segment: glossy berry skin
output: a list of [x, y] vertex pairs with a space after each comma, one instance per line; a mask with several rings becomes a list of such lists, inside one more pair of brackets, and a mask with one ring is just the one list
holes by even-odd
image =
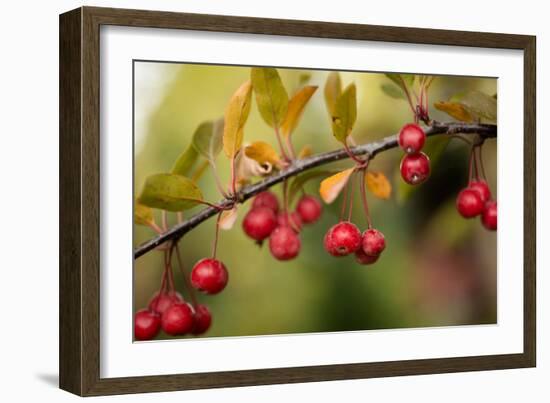
[[458, 196], [456, 202], [456, 206], [459, 213], [465, 218], [472, 218], [482, 213], [484, 208], [484, 204], [481, 199], [477, 191], [468, 188], [461, 190]]
[[410, 123], [412, 124], [406, 124], [401, 130], [398, 137], [398, 142], [401, 148], [408, 154], [415, 154], [421, 151], [424, 145], [426, 137], [424, 130], [420, 126], [416, 124]]
[[192, 334], [197, 335], [203, 334], [210, 328], [212, 319], [211, 314], [207, 306], [199, 304], [200, 305], [195, 306], [194, 321], [194, 326], [192, 330]]
[[191, 273], [191, 283], [193, 287], [208, 294], [216, 294], [222, 291], [225, 287], [228, 281], [228, 273], [226, 267], [221, 261], [211, 258], [204, 258], [195, 264]]
[[269, 191], [264, 191], [255, 196], [252, 203], [252, 209], [262, 207], [266, 207], [272, 210], [276, 215], [279, 210], [279, 203], [276, 195]]
[[312, 224], [316, 222], [320, 217], [322, 213], [322, 205], [320, 201], [315, 197], [306, 195], [301, 198], [298, 203], [296, 209], [297, 212], [300, 216], [302, 221], [306, 224]]
[[161, 325], [164, 332], [170, 335], [182, 335], [191, 332], [194, 326], [193, 311], [186, 302], [174, 304], [165, 311], [161, 318]]
[[327, 252], [333, 256], [338, 257], [345, 256], [355, 252], [361, 247], [362, 239], [361, 233], [355, 224], [345, 221], [337, 224], [330, 228], [326, 234], [324, 240], [324, 246]]
[[296, 211], [290, 214], [286, 213], [278, 213], [277, 220], [278, 226], [289, 226], [297, 232], [301, 231], [303, 225], [302, 220], [300, 216]]
[[482, 223], [485, 228], [489, 230], [496, 231], [497, 229], [497, 201], [489, 201], [486, 205], [482, 214], [481, 219]]
[[259, 208], [254, 208], [247, 213], [242, 224], [244, 232], [252, 239], [259, 241], [266, 239], [277, 226], [277, 217], [271, 208], [264, 207], [257, 207]]
[[491, 199], [491, 193], [488, 185], [485, 181], [481, 180], [477, 181], [473, 181], [469, 183], [469, 189], [476, 191], [479, 195], [481, 199], [481, 200], [484, 204]]
[[134, 319], [134, 336], [136, 340], [150, 340], [154, 338], [158, 333], [160, 329], [161, 325], [161, 320], [159, 315], [146, 309], [144, 309], [137, 312]]
[[297, 233], [288, 225], [283, 225], [277, 227], [270, 236], [269, 241], [269, 247], [272, 255], [277, 259], [283, 261], [290, 260], [298, 256], [301, 246], [301, 241]]
[[384, 235], [379, 231], [375, 229], [368, 229], [363, 233], [362, 242], [362, 249], [365, 254], [371, 256], [376, 256], [380, 255], [385, 248], [386, 244]]
[[156, 293], [154, 297], [151, 300], [148, 305], [149, 310], [157, 313], [161, 315], [173, 304], [179, 302], [183, 302], [183, 299], [180, 293], [174, 292], [164, 292], [160, 293]]
[[356, 262], [362, 265], [369, 265], [375, 263], [378, 259], [380, 255], [376, 255], [374, 256], [368, 255], [364, 252], [362, 248], [359, 248], [355, 253], [355, 258]]
[[401, 161], [400, 168], [401, 176], [405, 182], [411, 185], [417, 185], [426, 181], [430, 174], [430, 162], [428, 156], [422, 152], [415, 154], [406, 154]]

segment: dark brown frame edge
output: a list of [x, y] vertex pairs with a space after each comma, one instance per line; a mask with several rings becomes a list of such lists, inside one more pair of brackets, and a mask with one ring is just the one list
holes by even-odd
[[[83, 7], [60, 15], [60, 316], [60, 388], [82, 396], [286, 383], [319, 381], [531, 367], [536, 366], [536, 291], [535, 287], [536, 247], [536, 183], [536, 91], [536, 40], [533, 36], [319, 22], [163, 12], [153, 11]], [[524, 313], [524, 353], [514, 354], [335, 365], [122, 378], [100, 378], [99, 343], [99, 156], [99, 33], [101, 25], [113, 25], [328, 38], [515, 49], [524, 50]]]

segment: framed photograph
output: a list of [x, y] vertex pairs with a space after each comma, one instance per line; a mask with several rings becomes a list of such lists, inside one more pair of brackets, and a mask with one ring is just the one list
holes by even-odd
[[535, 165], [535, 37], [519, 35], [83, 7], [60, 15], [60, 388], [84, 396], [517, 368], [535, 366]]

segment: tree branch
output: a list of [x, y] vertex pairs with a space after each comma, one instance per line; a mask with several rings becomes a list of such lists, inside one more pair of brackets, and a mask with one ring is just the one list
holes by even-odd
[[[242, 188], [237, 195], [237, 201], [241, 203], [261, 192], [279, 183], [288, 178], [293, 177], [307, 170], [333, 162], [349, 158], [345, 149], [328, 152], [297, 160], [284, 169], [273, 175], [268, 177], [261, 181]], [[168, 240], [178, 239], [204, 221], [217, 214], [220, 209], [213, 207], [208, 207], [175, 226], [164, 233], [153, 238], [138, 246], [134, 252], [134, 258], [140, 257]], [[434, 122], [424, 130], [427, 136], [442, 134], [451, 135], [460, 133], [465, 134], [477, 134], [481, 140], [497, 137], [497, 126], [485, 124], [454, 123], [444, 123]], [[397, 134], [378, 141], [349, 148], [354, 155], [369, 155], [371, 159], [379, 153], [397, 147]], [[235, 202], [231, 199], [223, 199], [217, 205], [222, 208], [232, 206]]]

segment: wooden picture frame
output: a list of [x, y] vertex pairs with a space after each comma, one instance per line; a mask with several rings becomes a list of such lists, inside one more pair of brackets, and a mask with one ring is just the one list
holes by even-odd
[[[319, 22], [286, 20], [87, 7], [83, 7], [60, 15], [60, 388], [83, 396], [225, 387], [334, 380], [531, 367], [536, 363], [535, 259], [536, 253], [535, 185], [536, 171], [536, 126], [536, 42], [533, 36]], [[100, 86], [99, 81], [100, 29], [102, 25], [161, 28], [358, 40], [428, 44], [522, 50], [524, 54], [524, 300], [523, 354], [512, 354], [334, 365], [246, 370], [238, 371], [113, 378], [100, 378], [99, 253], [100, 152], [99, 141]]]

